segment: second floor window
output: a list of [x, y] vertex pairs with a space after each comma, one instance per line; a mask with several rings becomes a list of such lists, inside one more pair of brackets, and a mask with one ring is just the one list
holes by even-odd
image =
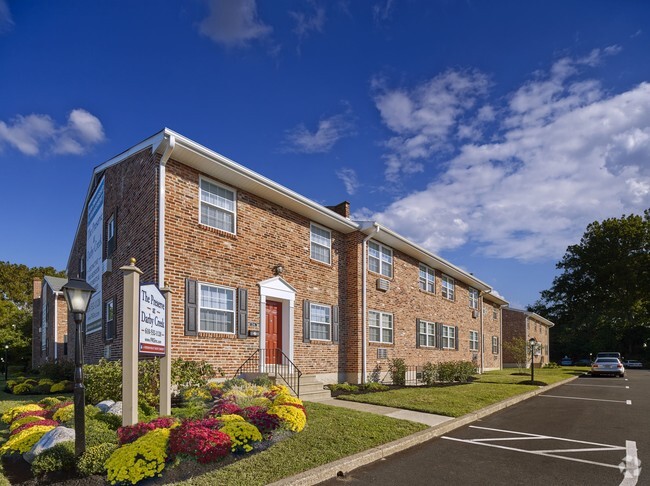
[[455, 296], [455, 283], [453, 278], [443, 275], [442, 278], [442, 296], [447, 299], [454, 300]]
[[369, 339], [371, 342], [384, 343], [393, 343], [393, 315], [388, 313], [373, 311], [369, 311]]
[[479, 291], [476, 289], [470, 287], [469, 290], [469, 307], [473, 309], [478, 309], [479, 301]]
[[315, 340], [331, 340], [331, 307], [329, 306], [311, 303], [310, 306], [310, 339]]
[[478, 331], [470, 331], [470, 339], [469, 343], [470, 347], [470, 351], [478, 351], [479, 349], [479, 342]]
[[420, 289], [428, 292], [435, 293], [435, 273], [433, 269], [424, 264], [420, 264], [419, 269], [419, 285]]
[[310, 255], [311, 259], [322, 262], [327, 264], [331, 264], [331, 231], [316, 225], [312, 224], [310, 226]]
[[206, 332], [235, 333], [235, 312], [234, 289], [204, 284], [200, 284], [199, 315], [199, 331]]
[[114, 214], [109, 217], [106, 228], [106, 257], [109, 258], [111, 257], [115, 249], [116, 245], [116, 225], [115, 216]]
[[200, 222], [205, 225], [231, 233], [235, 234], [236, 204], [236, 200], [234, 191], [201, 178], [200, 183]]
[[368, 257], [369, 261], [368, 262], [370, 271], [383, 275], [387, 277], [391, 278], [393, 274], [393, 254], [391, 249], [372, 241], [368, 243], [368, 249], [369, 253]]

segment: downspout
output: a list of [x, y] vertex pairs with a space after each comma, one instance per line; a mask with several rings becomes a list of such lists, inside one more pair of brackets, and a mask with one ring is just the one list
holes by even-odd
[[175, 147], [175, 137], [171, 135], [165, 140], [166, 144], [165, 149], [160, 160], [159, 181], [159, 201], [158, 239], [158, 286], [165, 286], [165, 261], [164, 257], [165, 249], [165, 192], [166, 188], [165, 183], [166, 169], [166, 165]]
[[367, 296], [367, 242], [381, 230], [377, 223], [374, 224], [375, 231], [363, 239], [362, 243], [363, 249], [362, 276], [362, 337], [362, 372], [361, 383], [365, 385], [367, 374]]
[[54, 298], [55, 303], [54, 308], [54, 324], [53, 328], [54, 334], [54, 361], [56, 364], [58, 357], [58, 346], [57, 342], [58, 332], [58, 297], [62, 295], [60, 291], [54, 291], [55, 300]]
[[480, 356], [480, 362], [479, 373], [483, 375], [484, 369], [484, 349], [485, 351], [484, 338], [484, 295], [491, 293], [491, 289], [486, 291], [481, 291], [480, 294]]

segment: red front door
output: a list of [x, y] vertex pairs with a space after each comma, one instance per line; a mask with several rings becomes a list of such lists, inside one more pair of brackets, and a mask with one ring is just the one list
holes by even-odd
[[266, 330], [265, 335], [266, 359], [266, 363], [269, 364], [281, 363], [281, 356], [279, 352], [275, 351], [277, 349], [282, 349], [282, 305], [280, 302], [270, 301], [266, 301]]

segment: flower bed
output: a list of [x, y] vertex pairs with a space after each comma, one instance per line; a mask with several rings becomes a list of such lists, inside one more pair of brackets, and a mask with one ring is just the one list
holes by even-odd
[[[275, 435], [277, 440], [303, 430], [307, 421], [304, 405], [283, 386], [259, 386], [235, 379], [219, 384], [210, 384], [209, 388], [184, 394], [191, 400], [204, 402], [210, 396], [210, 405], [202, 405], [203, 418], [162, 417], [141, 422], [132, 426], [109, 428], [116, 421], [107, 419], [110, 415], [93, 406], [86, 406], [86, 427], [87, 449], [70, 473], [80, 475], [104, 475], [111, 484], [136, 484], [144, 479], [159, 476], [167, 469], [176, 467], [185, 462], [204, 465], [228, 463], [241, 456], [269, 447]], [[43, 436], [58, 427], [72, 427], [74, 406], [49, 396], [38, 403], [14, 407], [3, 414], [2, 419], [11, 429], [10, 437], [0, 448], [0, 455], [40, 454], [39, 442]], [[47, 474], [65, 466], [69, 462], [58, 458], [72, 445], [69, 439], [43, 461], [36, 459], [31, 470], [36, 474]]]

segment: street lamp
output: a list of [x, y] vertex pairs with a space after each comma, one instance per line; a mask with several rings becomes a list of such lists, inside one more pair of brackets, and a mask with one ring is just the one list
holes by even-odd
[[5, 366], [5, 384], [8, 380], [8, 353], [9, 345], [7, 344], [6, 343], [5, 348], [4, 364]]
[[537, 340], [533, 337], [529, 339], [529, 343], [531, 348], [531, 383], [534, 382], [534, 356], [535, 348], [537, 344]]
[[82, 325], [88, 306], [91, 296], [96, 290], [84, 280], [76, 278], [71, 278], [62, 288], [69, 312], [73, 313], [73, 318], [76, 326], [75, 341], [75, 361], [74, 384], [74, 412], [75, 434], [75, 456], [81, 456], [85, 451], [85, 390], [83, 382], [83, 348]]

